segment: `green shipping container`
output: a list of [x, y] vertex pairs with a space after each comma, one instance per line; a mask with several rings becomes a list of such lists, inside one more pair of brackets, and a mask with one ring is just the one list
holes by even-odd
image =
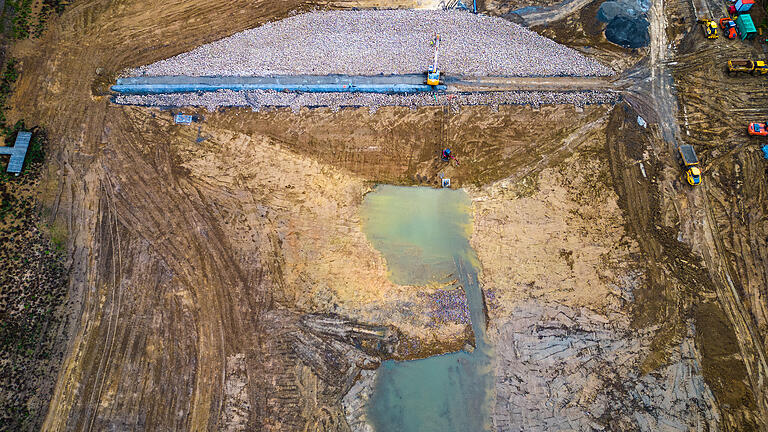
[[748, 39], [752, 39], [757, 33], [756, 28], [751, 18], [751, 14], [743, 14], [738, 16], [735, 20], [738, 32], [742, 40]]

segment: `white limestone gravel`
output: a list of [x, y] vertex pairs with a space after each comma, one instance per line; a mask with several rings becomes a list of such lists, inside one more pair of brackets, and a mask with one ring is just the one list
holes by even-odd
[[441, 38], [439, 68], [445, 74], [456, 76], [608, 76], [613, 74], [611, 69], [577, 52], [504, 19], [458, 11], [390, 10], [326, 11], [301, 14], [244, 31], [168, 59], [127, 71], [128, 76], [184, 75], [195, 76], [325, 75], [330, 74], [364, 75], [424, 73], [432, 61], [434, 49], [430, 42], [437, 33]]
[[590, 104], [613, 103], [619, 99], [619, 94], [613, 92], [587, 91], [556, 92], [550, 91], [511, 91], [460, 93], [421, 93], [404, 95], [400, 94], [362, 93], [294, 93], [270, 91], [239, 91], [222, 90], [215, 92], [180, 93], [151, 95], [119, 95], [113, 99], [116, 104], [164, 107], [184, 107], [188, 106], [203, 107], [213, 112], [220, 107], [250, 107], [255, 110], [270, 107], [289, 107], [296, 113], [303, 107], [331, 107], [334, 111], [344, 107], [368, 107], [373, 113], [381, 106], [402, 106], [414, 108], [425, 106], [449, 106], [457, 108], [463, 105], [530, 105], [537, 106], [549, 104], [573, 104], [579, 106]]

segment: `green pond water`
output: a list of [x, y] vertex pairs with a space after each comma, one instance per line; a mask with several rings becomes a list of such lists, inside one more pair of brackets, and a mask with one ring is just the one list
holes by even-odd
[[368, 406], [368, 419], [377, 432], [454, 431], [469, 432], [490, 430], [489, 407], [492, 394], [491, 351], [486, 341], [482, 294], [478, 284], [475, 266], [478, 261], [467, 240], [471, 232], [470, 199], [463, 191], [417, 187], [403, 187], [380, 185], [365, 197], [362, 210], [363, 229], [368, 238], [386, 259], [391, 280], [397, 284], [420, 285], [457, 279], [465, 289], [477, 348], [471, 352], [461, 351], [420, 360], [400, 362], [386, 361], [378, 370], [373, 394]]

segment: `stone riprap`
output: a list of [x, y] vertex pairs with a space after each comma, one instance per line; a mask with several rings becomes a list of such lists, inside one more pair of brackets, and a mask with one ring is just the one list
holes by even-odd
[[402, 106], [414, 108], [425, 106], [444, 106], [459, 107], [463, 105], [529, 105], [536, 106], [552, 104], [573, 104], [577, 106], [616, 102], [620, 97], [618, 93], [591, 91], [554, 92], [548, 91], [518, 91], [438, 94], [432, 93], [421, 93], [408, 95], [368, 93], [294, 93], [267, 91], [248, 91], [240, 92], [225, 90], [222, 91], [201, 93], [182, 93], [151, 95], [120, 95], [113, 98], [116, 104], [162, 107], [203, 107], [212, 112], [220, 107], [249, 107], [255, 110], [271, 107], [289, 107], [297, 112], [303, 107], [331, 107], [334, 111], [344, 107], [367, 107], [373, 112], [381, 106]]
[[204, 76], [326, 75], [331, 74], [366, 75], [424, 73], [433, 60], [434, 48], [431, 43], [437, 33], [441, 38], [439, 68], [445, 74], [457, 76], [608, 76], [614, 74], [611, 69], [571, 49], [504, 19], [459, 11], [369, 10], [365, 11], [330, 11], [306, 13], [263, 25], [199, 47], [189, 52], [128, 71], [129, 76], [150, 76], [173, 75]]
[[432, 320], [431, 326], [438, 326], [446, 323], [471, 324], [470, 311], [465, 292], [463, 288], [456, 288], [452, 289], [438, 289], [428, 294], [421, 293], [420, 296], [425, 298], [429, 307], [427, 314]]

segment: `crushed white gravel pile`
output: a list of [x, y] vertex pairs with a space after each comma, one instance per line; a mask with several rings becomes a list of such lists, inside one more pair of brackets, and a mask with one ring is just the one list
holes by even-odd
[[334, 111], [344, 107], [367, 107], [373, 112], [384, 106], [403, 106], [413, 108], [425, 106], [449, 106], [455, 109], [470, 105], [530, 105], [537, 106], [551, 104], [573, 104], [579, 106], [590, 104], [615, 103], [619, 98], [619, 94], [611, 92], [581, 91], [566, 92], [522, 91], [441, 94], [423, 93], [405, 95], [370, 93], [293, 93], [269, 91], [239, 91], [221, 90], [216, 92], [196, 93], [182, 93], [151, 95], [121, 95], [114, 98], [116, 104], [164, 107], [203, 107], [213, 112], [220, 107], [250, 107], [254, 110], [272, 107], [289, 107], [296, 113], [303, 107], [331, 107]]
[[577, 52], [504, 19], [460, 11], [369, 10], [365, 11], [330, 11], [306, 13], [244, 31], [165, 60], [131, 70], [127, 75], [245, 76], [288, 75], [322, 75], [333, 74], [364, 75], [424, 73], [433, 60], [434, 47], [430, 44], [436, 33], [441, 37], [439, 68], [444, 74], [462, 76], [608, 76], [613, 74], [611, 69]]

